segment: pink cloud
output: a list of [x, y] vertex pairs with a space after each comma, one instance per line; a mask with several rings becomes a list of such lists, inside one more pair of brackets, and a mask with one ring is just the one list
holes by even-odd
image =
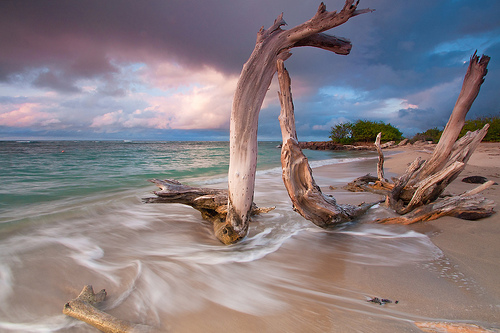
[[52, 117], [54, 116], [49, 113], [38, 110], [41, 106], [36, 103], [25, 103], [15, 106], [15, 109], [2, 110], [0, 116], [0, 125], [6, 126], [17, 127], [43, 126], [47, 126], [51, 124], [60, 123], [59, 119]]

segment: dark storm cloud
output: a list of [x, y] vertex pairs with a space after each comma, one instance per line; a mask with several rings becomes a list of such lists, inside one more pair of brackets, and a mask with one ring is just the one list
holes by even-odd
[[[57, 91], [64, 95], [78, 95], [75, 100], [65, 99], [61, 103], [77, 104], [84, 100], [88, 105], [88, 113], [98, 115], [97, 106], [106, 112], [130, 109], [118, 99], [127, 95], [138, 82], [124, 80], [124, 66], [135, 63], [144, 63], [151, 67], [166, 62], [175, 62], [188, 69], [210, 67], [226, 75], [237, 75], [253, 49], [257, 32], [261, 26], [268, 28], [282, 11], [289, 25], [282, 28], [288, 29], [311, 18], [319, 5], [319, 1], [302, 0], [238, 1], [151, 0], [147, 1], [117, 0], [90, 0], [82, 1], [60, 0], [45, 1], [3, 0], [0, 4], [0, 83], [27, 82], [34, 87]], [[357, 119], [376, 118], [416, 131], [440, 125], [444, 116], [450, 112], [459, 91], [441, 88], [457, 89], [466, 69], [464, 63], [476, 49], [492, 57], [487, 78], [470, 114], [498, 113], [500, 78], [498, 62], [500, 51], [499, 1], [445, 0], [396, 1], [392, 0], [361, 0], [360, 8], [375, 8], [375, 12], [359, 16], [327, 33], [349, 38], [354, 46], [350, 55], [341, 56], [321, 50], [306, 48], [292, 50], [293, 55], [286, 63], [292, 77], [297, 107], [297, 118], [312, 135], [324, 136], [326, 127], [337, 119]], [[357, 97], [346, 101], [320, 92], [323, 87], [348, 88]], [[388, 109], [385, 115], [373, 111], [389, 99], [407, 101], [410, 106]], [[340, 10], [344, 0], [326, 1], [327, 10]], [[279, 126], [262, 125], [265, 132], [279, 137]], [[276, 105], [272, 105], [261, 115], [265, 120], [276, 115]], [[84, 90], [84, 80], [94, 80], [97, 87], [92, 93]], [[145, 104], [135, 100], [131, 104]]]

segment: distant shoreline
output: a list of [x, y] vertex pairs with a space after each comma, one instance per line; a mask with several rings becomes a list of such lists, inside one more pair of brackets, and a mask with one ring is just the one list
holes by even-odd
[[[376, 150], [374, 142], [360, 142], [352, 144], [353, 145], [335, 143], [332, 141], [306, 141], [302, 142], [298, 142], [301, 149], [320, 150], [357, 150], [355, 151], [364, 150], [369, 150], [371, 151]], [[417, 147], [426, 146], [434, 146], [433, 142], [427, 141], [417, 141], [412, 144], [408, 142], [410, 141], [406, 139], [397, 144], [393, 141], [388, 142], [381, 145], [382, 148], [393, 148], [405, 146], [419, 146]]]

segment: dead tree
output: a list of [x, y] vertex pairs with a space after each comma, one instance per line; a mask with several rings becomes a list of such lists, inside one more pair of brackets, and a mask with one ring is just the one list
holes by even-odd
[[460, 217], [466, 219], [476, 219], [492, 215], [493, 213], [494, 202], [478, 196], [477, 193], [492, 185], [490, 183], [484, 184], [473, 191], [449, 198], [439, 199], [444, 190], [464, 169], [472, 154], [486, 134], [489, 126], [487, 123], [482, 129], [469, 133], [457, 140], [464, 124], [466, 115], [478, 94], [487, 72], [487, 66], [490, 58], [483, 55], [480, 59], [475, 53], [471, 58], [461, 91], [446, 127], [430, 159], [426, 161], [416, 159], [396, 182], [387, 197], [388, 204], [394, 211], [403, 216], [378, 221], [382, 223], [401, 223], [405, 224], [434, 219], [446, 215]]
[[487, 133], [488, 124], [482, 129], [468, 134], [457, 141], [457, 139], [464, 124], [466, 115], [478, 94], [487, 72], [488, 56], [482, 56], [480, 60], [476, 53], [471, 58], [467, 72], [465, 76], [462, 88], [449, 120], [437, 145], [430, 159], [408, 169], [395, 185], [389, 196], [389, 205], [400, 214], [406, 214], [418, 207], [434, 201], [440, 196], [446, 187], [450, 183], [462, 172], [472, 153]]
[[[223, 203], [223, 196], [210, 192], [205, 194], [197, 190], [201, 198], [193, 196], [183, 202], [201, 211], [204, 218], [213, 221], [215, 236], [225, 244], [235, 243], [244, 237], [248, 231], [249, 217], [256, 212], [253, 200], [257, 159], [257, 139], [258, 117], [263, 101], [277, 68], [277, 60], [286, 60], [291, 56], [290, 49], [296, 47], [309, 46], [321, 48], [342, 55], [350, 54], [351, 46], [350, 40], [324, 34], [323, 32], [345, 23], [352, 17], [372, 11], [371, 9], [357, 9], [359, 1], [346, 0], [341, 12], [328, 12], [325, 5], [321, 3], [315, 15], [306, 22], [288, 30], [280, 29], [286, 23], [283, 19], [283, 14], [279, 15], [272, 26], [268, 29], [261, 28], [257, 35], [256, 45], [249, 59], [244, 65], [238, 81], [231, 112], [230, 127], [230, 157], [228, 177], [228, 191], [222, 194], [227, 196], [227, 201]], [[175, 192], [184, 185], [168, 180], [164, 183], [154, 181], [163, 190], [156, 193], [159, 198], [148, 198], [145, 202], [179, 202]], [[210, 208], [209, 214], [198, 203], [202, 201], [217, 203], [218, 208]], [[267, 211], [270, 209], [263, 209], [259, 211]]]
[[291, 81], [282, 59], [277, 60], [278, 79], [280, 88], [279, 96], [281, 107], [281, 112], [279, 117], [283, 142], [281, 150], [282, 175], [284, 183], [294, 208], [298, 213], [318, 226], [325, 228], [340, 223], [349, 221], [362, 214], [374, 204], [363, 204], [359, 206], [345, 205], [338, 205], [332, 196], [323, 195], [320, 188], [314, 181], [307, 157], [303, 153], [299, 146], [296, 131], [293, 102], [291, 90]]
[[340, 12], [328, 12], [325, 5], [321, 3], [315, 16], [306, 22], [288, 30], [282, 30], [281, 26], [286, 24], [281, 13], [270, 28], [266, 30], [262, 27], [258, 34], [255, 47], [249, 59], [244, 65], [239, 79], [234, 97], [230, 122], [230, 159], [228, 177], [228, 194], [229, 198], [227, 218], [225, 228], [242, 237], [246, 235], [253, 200], [257, 159], [257, 139], [258, 117], [263, 101], [275, 72], [278, 59], [285, 60], [291, 56], [290, 49], [294, 47], [311, 46], [320, 48], [344, 55], [350, 53], [351, 45], [348, 40], [321, 33], [347, 22], [352, 17], [371, 11], [370, 9], [357, 10], [358, 1], [346, 0], [345, 4]]
[[417, 158], [407, 169], [403, 175], [392, 184], [383, 178], [383, 163], [384, 159], [380, 144], [380, 132], [375, 143], [379, 156], [379, 161], [377, 167], [377, 177], [367, 175], [356, 179], [344, 188], [353, 191], [369, 191], [386, 195], [386, 203], [401, 216], [376, 221], [380, 223], [394, 223], [407, 224], [436, 219], [442, 216], [453, 216], [465, 219], [477, 219], [493, 215], [494, 202], [478, 195], [479, 192], [491, 186], [493, 182], [489, 182], [471, 191], [458, 195], [446, 198], [440, 198], [444, 190], [464, 169], [472, 154], [486, 134], [489, 127], [488, 123], [481, 129], [467, 134], [458, 140], [457, 139], [465, 122], [466, 115], [478, 94], [487, 72], [487, 66], [490, 58], [483, 55], [480, 59], [475, 52], [470, 61], [460, 94], [443, 133], [430, 159], [426, 161]]

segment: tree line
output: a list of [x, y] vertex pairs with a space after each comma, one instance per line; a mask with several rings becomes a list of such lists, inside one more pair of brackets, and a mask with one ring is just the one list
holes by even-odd
[[[400, 141], [404, 138], [402, 132], [394, 126], [380, 121], [356, 120], [358, 121], [340, 123], [332, 127], [329, 138], [335, 143], [342, 144], [352, 144], [356, 142], [374, 142], [378, 133], [382, 133], [381, 141], [385, 142], [392, 141]], [[466, 120], [459, 137], [464, 135], [469, 131], [474, 131], [483, 127], [486, 123], [490, 124], [488, 132], [483, 141], [486, 142], [500, 142], [500, 116], [493, 116], [489, 117], [480, 117], [470, 120]], [[438, 142], [443, 130], [435, 127], [419, 133], [408, 139], [412, 142], [423, 140], [424, 141], [432, 141], [434, 144]]]

